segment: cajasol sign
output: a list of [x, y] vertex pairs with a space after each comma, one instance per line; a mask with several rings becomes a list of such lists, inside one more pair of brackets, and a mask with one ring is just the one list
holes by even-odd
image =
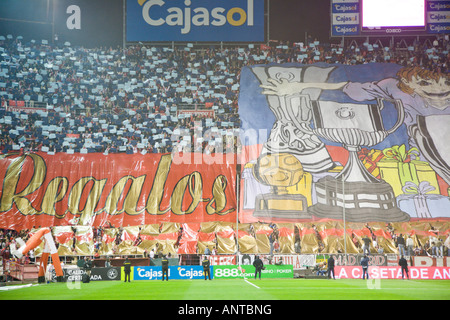
[[241, 42], [264, 42], [264, 0], [133, 0], [127, 0], [126, 15], [126, 38], [127, 42], [146, 41], [174, 41], [181, 42], [188, 41]]
[[[204, 274], [202, 266], [169, 266], [168, 273], [169, 279], [180, 280], [189, 280], [204, 279]], [[133, 268], [132, 272], [133, 276], [133, 280], [162, 280], [162, 266], [137, 266]], [[210, 267], [211, 273], [211, 277], [213, 274], [213, 266]]]

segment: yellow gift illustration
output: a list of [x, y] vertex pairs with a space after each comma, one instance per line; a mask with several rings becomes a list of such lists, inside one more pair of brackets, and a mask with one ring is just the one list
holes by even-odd
[[436, 173], [427, 162], [422, 161], [418, 159], [419, 152], [417, 148], [412, 148], [406, 151], [406, 147], [404, 144], [400, 146], [394, 146], [383, 150], [384, 157], [378, 163], [381, 178], [392, 186], [395, 196], [404, 194], [403, 187], [409, 182], [419, 185], [421, 181], [428, 181], [435, 189], [429, 193], [434, 194], [440, 194]]

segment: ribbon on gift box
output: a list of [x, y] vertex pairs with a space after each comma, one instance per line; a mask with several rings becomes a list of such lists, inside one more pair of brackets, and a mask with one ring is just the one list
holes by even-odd
[[436, 188], [433, 186], [427, 181], [423, 181], [419, 183], [419, 185], [416, 184], [408, 180], [402, 188], [405, 194], [413, 194], [424, 195], [429, 192], [434, 191]]
[[435, 190], [436, 188], [427, 181], [421, 181], [418, 185], [408, 180], [402, 188], [402, 189], [405, 194], [413, 194], [413, 199], [416, 211], [418, 217], [425, 218], [430, 218], [432, 217], [427, 204], [426, 197], [427, 193]]
[[366, 148], [362, 148], [358, 153], [358, 156], [360, 160], [361, 160], [365, 167], [372, 175], [378, 179], [380, 179], [380, 171], [377, 164], [378, 161], [385, 157], [383, 151], [374, 149], [370, 150]]
[[419, 180], [415, 164], [411, 161], [418, 159], [419, 154], [419, 150], [414, 147], [406, 151], [406, 147], [403, 143], [401, 146], [392, 146], [391, 148], [387, 148], [382, 151], [384, 155], [386, 160], [392, 160], [398, 162], [398, 169], [401, 185], [404, 186], [408, 181], [413, 183], [419, 186]]
[[416, 160], [419, 156], [419, 151], [418, 149], [414, 147], [406, 151], [406, 147], [403, 143], [401, 146], [395, 145], [397, 146], [392, 146], [391, 148], [387, 148], [383, 150], [383, 154], [387, 157], [386, 158], [395, 160], [399, 162], [409, 163], [412, 160]]

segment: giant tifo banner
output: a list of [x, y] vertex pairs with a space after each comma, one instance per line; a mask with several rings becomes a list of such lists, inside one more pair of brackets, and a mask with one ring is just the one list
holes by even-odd
[[211, 41], [218, 42], [222, 41], [229, 42], [243, 41], [260, 42], [264, 41], [264, 0], [230, 0], [226, 1], [210, 0], [172, 0], [168, 1], [158, 0], [126, 0], [126, 40], [130, 42], [145, 41]]
[[15, 229], [31, 229], [36, 227], [78, 225], [95, 227], [109, 225], [120, 227], [159, 224], [164, 222], [197, 223], [212, 221], [236, 222], [236, 197], [235, 193], [236, 173], [236, 166], [227, 164], [235, 161], [222, 161], [221, 156], [217, 156], [214, 163], [196, 162], [192, 153], [192, 161], [184, 161], [169, 154], [131, 154], [70, 154], [61, 153], [50, 155], [41, 152], [37, 153], [0, 155], [0, 178], [2, 182], [0, 192], [0, 228]]
[[[360, 65], [331, 65], [319, 63], [310, 65], [294, 64], [276, 64], [247, 67], [242, 70], [239, 101], [239, 111], [241, 122], [242, 161], [241, 205], [239, 215], [240, 222], [250, 223], [258, 221], [284, 223], [331, 219], [355, 223], [375, 222], [399, 224], [416, 221], [450, 218], [450, 201], [448, 194], [450, 179], [450, 94], [449, 75], [430, 71], [417, 67], [404, 67], [395, 64], [375, 63]], [[331, 225], [324, 237], [342, 237], [341, 226], [335, 229]], [[447, 227], [439, 234], [447, 236]], [[311, 229], [312, 236], [320, 231]]]

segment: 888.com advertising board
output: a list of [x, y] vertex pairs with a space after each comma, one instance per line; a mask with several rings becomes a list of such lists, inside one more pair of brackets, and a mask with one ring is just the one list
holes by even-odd
[[[218, 265], [210, 267], [211, 279], [224, 279], [253, 278], [255, 274], [255, 268], [251, 265], [244, 265], [240, 266], [234, 265]], [[168, 274], [169, 279], [178, 280], [201, 280], [205, 278], [202, 266], [169, 266]], [[162, 280], [162, 266], [134, 266], [131, 272], [133, 280]], [[293, 278], [294, 274], [292, 265], [266, 265], [261, 275], [262, 278]]]
[[[222, 266], [214, 266], [214, 279], [222, 279], [253, 278], [255, 275], [255, 270], [254, 266], [250, 265], [241, 265], [243, 266], [230, 265], [226, 266], [224, 265]], [[294, 274], [292, 265], [266, 265], [264, 270], [262, 270], [261, 275], [261, 279], [268, 278], [293, 278]]]

